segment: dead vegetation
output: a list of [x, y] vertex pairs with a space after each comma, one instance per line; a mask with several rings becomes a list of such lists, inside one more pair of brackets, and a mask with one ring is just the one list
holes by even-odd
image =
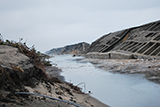
[[[43, 58], [42, 59], [41, 54], [38, 50], [38, 53], [33, 45], [31, 48], [28, 47], [25, 42], [23, 44], [22, 41], [24, 39], [20, 39], [19, 42], [10, 41], [8, 40], [4, 41], [1, 35], [0, 40], [0, 45], [5, 45], [13, 47], [18, 48], [19, 52], [29, 57], [30, 61], [32, 62], [35, 67], [34, 69], [28, 71], [24, 71], [22, 67], [20, 65], [10, 64], [10, 65], [13, 70], [11, 70], [4, 68], [0, 65], [0, 76], [1, 76], [0, 78], [1, 80], [6, 79], [6, 76], [10, 82], [11, 83], [15, 81], [18, 81], [20, 75], [22, 79], [23, 78], [33, 78], [29, 76], [35, 76], [39, 80], [44, 79], [42, 80], [46, 80], [48, 81], [49, 79], [53, 81], [53, 78], [49, 78], [45, 71], [45, 66], [43, 65], [47, 65], [45, 63], [45, 58]], [[2, 64], [3, 64], [2, 60], [1, 63]], [[23, 80], [19, 80], [19, 82], [21, 81]], [[50, 63], [48, 62], [47, 62], [48, 64]], [[57, 79], [56, 83], [58, 81]], [[26, 76], [28, 75], [29, 77]], [[2, 76], [3, 74], [3, 78]]]
[[[41, 54], [38, 50], [38, 53], [33, 45], [30, 49], [26, 44], [26, 42], [22, 43], [22, 40], [24, 39], [20, 38], [19, 41], [20, 42], [10, 41], [9, 40], [3, 41], [2, 36], [0, 39], [0, 45], [6, 45], [11, 46], [17, 48], [18, 48], [18, 50], [22, 53], [27, 56], [33, 61], [34, 65], [42, 70], [43, 70], [43, 71], [46, 76], [47, 77], [48, 77], [46, 73], [45, 72], [44, 65], [49, 65], [49, 62], [45, 61], [45, 59], [42, 60]], [[11, 65], [12, 68], [16, 71], [20, 71], [24, 72], [22, 68], [20, 67], [22, 66], [17, 65], [19, 66], [15, 65]], [[47, 63], [47, 64], [44, 63], [48, 62]]]
[[[35, 65], [30, 68], [26, 69], [25, 69], [20, 65], [10, 63], [7, 65], [5, 66], [10, 66], [10, 68], [3, 67], [4, 63], [3, 61], [0, 61], [0, 96], [0, 106], [3, 106], [1, 105], [2, 103], [4, 104], [13, 103], [16, 105], [22, 104], [23, 106], [23, 100], [28, 100], [28, 95], [15, 95], [15, 92], [28, 92], [28, 91], [25, 87], [25, 86], [29, 86], [33, 88], [40, 83], [45, 83], [46, 85], [50, 87], [48, 84], [50, 84], [54, 86], [57, 83], [62, 84], [63, 82], [57, 78], [55, 77], [49, 77], [46, 72], [45, 70], [45, 66], [51, 66], [50, 61], [46, 61], [45, 58], [46, 56], [40, 53], [38, 50], [38, 53], [33, 45], [30, 49], [26, 44], [27, 43], [21, 43], [22, 39], [19, 40], [19, 42], [9, 41], [10, 40], [3, 41], [2, 36], [0, 39], [0, 45], [5, 45], [13, 47], [18, 48], [19, 52], [25, 55], [29, 58], [29, 63]], [[73, 84], [68, 83], [69, 88], [62, 87], [63, 89], [68, 90], [68, 93], [72, 93], [70, 91], [71, 88], [74, 92], [81, 93], [82, 93], [80, 88], [78, 86], [74, 86]], [[4, 54], [6, 53], [2, 53], [0, 54]], [[58, 68], [56, 69], [60, 71]]]
[[16, 66], [16, 65], [11, 64], [12, 69], [19, 72], [24, 72], [24, 71], [20, 65]]
[[3, 75], [4, 70], [0, 65], [0, 72], [1, 70], [0, 75]]
[[[11, 46], [17, 48], [18, 48], [19, 51], [25, 55], [28, 56], [35, 66], [36, 67], [42, 71], [37, 70], [39, 71], [32, 71], [35, 72], [40, 72], [36, 74], [39, 79], [39, 80], [43, 80], [54, 83], [54, 82], [58, 83], [62, 83], [62, 81], [55, 77], [49, 77], [45, 71], [45, 66], [51, 66], [50, 61], [46, 61], [44, 55], [40, 52], [38, 50], [38, 53], [33, 45], [30, 49], [26, 44], [26, 42], [22, 43], [22, 38], [19, 39], [19, 42], [11, 41], [8, 40], [4, 41], [1, 35], [0, 40], [0, 45], [6, 45]], [[21, 66], [19, 65], [10, 64], [10, 65], [13, 70], [23, 74], [25, 72]], [[3, 75], [5, 71], [9, 81], [12, 81], [11, 76], [10, 78], [11, 74], [6, 72], [8, 72], [8, 71], [4, 69], [4, 68], [0, 66], [0, 75]], [[74, 84], [70, 84], [68, 85], [76, 91], [80, 91], [80, 88], [77, 86], [72, 85]], [[0, 62], [0, 63], [4, 63], [2, 62]], [[34, 72], [33, 74], [35, 74]]]

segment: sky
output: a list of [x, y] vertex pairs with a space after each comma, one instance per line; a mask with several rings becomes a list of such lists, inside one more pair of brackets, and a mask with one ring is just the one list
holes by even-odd
[[35, 46], [36, 49], [42, 52], [45, 52], [53, 48], [56, 48], [76, 43], [83, 42], [91, 43], [105, 34], [132, 27], [137, 26], [151, 22], [155, 21], [160, 20], [160, 0], [0, 0], [0, 32], [4, 40], [8, 39], [10, 40], [19, 41], [20, 38], [24, 38], [22, 42], [26, 42], [29, 47]]

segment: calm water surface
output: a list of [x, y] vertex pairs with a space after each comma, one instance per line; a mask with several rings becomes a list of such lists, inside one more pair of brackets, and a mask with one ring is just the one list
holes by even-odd
[[149, 81], [144, 78], [143, 75], [137, 74], [122, 74], [116, 73], [116, 74], [108, 72], [98, 68], [94, 67], [91, 63], [87, 62], [83, 63], [79, 61], [76, 60], [78, 59], [82, 59], [82, 57], [72, 57], [68, 55], [62, 55], [58, 56], [55, 56], [55, 57], [51, 59], [53, 63], [57, 63], [57, 67], [61, 68], [63, 72], [62, 75], [65, 76], [66, 81], [71, 82], [75, 85], [79, 84], [80, 83], [85, 82], [85, 86], [84, 88], [84, 84], [78, 85], [82, 88], [84, 92], [92, 91], [93, 93], [90, 95], [96, 98], [102, 102], [112, 107], [160, 107], [160, 85]]

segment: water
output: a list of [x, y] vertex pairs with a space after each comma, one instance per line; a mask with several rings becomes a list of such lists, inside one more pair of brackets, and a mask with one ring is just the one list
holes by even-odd
[[144, 78], [143, 75], [137, 74], [122, 74], [116, 73], [116, 74], [108, 72], [98, 68], [95, 68], [91, 63], [87, 62], [83, 63], [76, 60], [78, 59], [82, 59], [78, 57], [72, 57], [68, 55], [62, 55], [60, 56], [56, 56], [50, 60], [52, 60], [54, 64], [55, 63], [61, 68], [63, 72], [62, 75], [65, 76], [66, 81], [71, 82], [75, 85], [79, 84], [80, 83], [85, 82], [85, 86], [83, 83], [79, 86], [83, 88], [82, 90], [86, 92], [91, 91], [92, 91], [91, 97], [92, 96], [96, 98], [102, 102], [112, 107], [160, 107], [160, 85], [149, 81]]

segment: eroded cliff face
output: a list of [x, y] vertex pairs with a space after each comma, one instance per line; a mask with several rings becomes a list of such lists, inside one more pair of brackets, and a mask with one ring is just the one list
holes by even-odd
[[40, 80], [45, 79], [47, 79], [45, 72], [43, 72], [43, 70], [35, 66], [32, 59], [23, 54], [16, 48], [10, 46], [4, 45], [0, 45], [0, 97], [0, 106], [6, 106], [7, 104], [11, 106], [22, 106], [26, 104], [22, 103], [22, 99], [28, 98], [28, 95], [22, 98], [21, 96], [17, 96], [16, 97], [15, 92], [28, 92], [28, 90], [24, 87], [27, 86], [34, 87], [36, 86], [35, 81], [41, 82], [40, 81]]
[[156, 22], [149, 23], [144, 25], [127, 29], [111, 33], [105, 35], [92, 43], [91, 45], [85, 53], [86, 58], [87, 57], [94, 58], [116, 58], [121, 59], [140, 58], [160, 58], [160, 21], [156, 21]]
[[81, 53], [86, 50], [88, 49], [89, 45], [88, 43], [83, 42], [81, 43], [80, 43], [72, 45], [68, 45], [64, 47], [58, 48], [54, 48], [46, 52], [48, 54], [60, 55], [67, 54], [77, 54]]

